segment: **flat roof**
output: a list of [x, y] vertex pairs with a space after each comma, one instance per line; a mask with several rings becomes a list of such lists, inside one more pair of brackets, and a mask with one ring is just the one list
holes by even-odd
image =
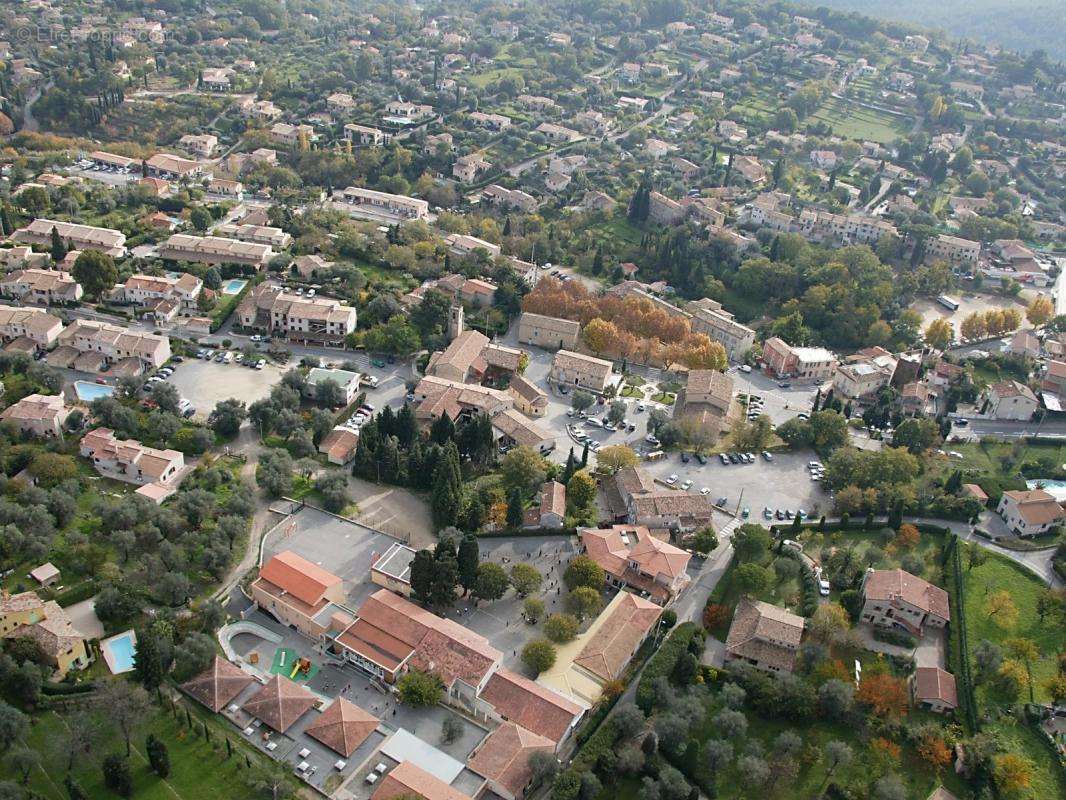
[[415, 550], [398, 542], [392, 545], [378, 560], [373, 563], [372, 568], [384, 574], [401, 581], [410, 582], [410, 566], [416, 554]]
[[447, 784], [451, 784], [464, 770], [464, 764], [431, 745], [404, 729], [398, 729], [385, 743], [381, 749], [382, 753], [398, 762], [408, 761]]

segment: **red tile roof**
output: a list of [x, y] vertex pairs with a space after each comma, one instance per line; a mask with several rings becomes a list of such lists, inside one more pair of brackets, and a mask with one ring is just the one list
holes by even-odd
[[413, 795], [424, 800], [471, 800], [468, 796], [408, 761], [403, 761], [383, 778], [377, 788], [371, 796], [371, 800], [394, 800], [401, 797], [407, 798]]
[[229, 704], [249, 685], [254, 682], [254, 678], [229, 661], [216, 655], [212, 664], [207, 670], [188, 681], [180, 687], [190, 696], [216, 713]]
[[466, 765], [475, 772], [507, 789], [512, 795], [519, 796], [532, 778], [528, 760], [534, 752], [554, 753], [554, 743], [548, 739], [525, 729], [509, 721], [497, 727], [483, 742]]
[[304, 729], [305, 733], [343, 756], [347, 759], [377, 728], [380, 721], [373, 715], [342, 697], [337, 697], [323, 712], [318, 718]]
[[958, 706], [958, 699], [955, 679], [953, 675], [937, 667], [920, 667], [915, 670], [914, 678], [915, 696], [919, 701], [928, 700], [937, 700], [954, 708]]
[[271, 680], [243, 704], [243, 710], [266, 724], [275, 731], [284, 732], [304, 714], [315, 705], [316, 699], [309, 691], [281, 675], [275, 675]]
[[617, 679], [657, 622], [663, 609], [657, 604], [627, 592], [622, 592], [622, 598], [609, 617], [600, 624], [595, 633], [574, 660], [574, 664], [582, 667], [604, 681]]
[[895, 601], [900, 599], [928, 613], [932, 613], [946, 620], [950, 620], [948, 596], [946, 591], [930, 583], [901, 569], [890, 570], [870, 570], [866, 577], [863, 592], [865, 598], [886, 601]]
[[276, 555], [261, 568], [260, 576], [303, 602], [313, 606], [319, 602], [326, 591], [333, 586], [340, 583], [341, 579], [291, 551], [285, 551]]
[[583, 713], [584, 709], [576, 703], [557, 693], [505, 668], [500, 668], [490, 678], [481, 694], [481, 698], [489, 702], [500, 716], [556, 743], [562, 740], [576, 717]]

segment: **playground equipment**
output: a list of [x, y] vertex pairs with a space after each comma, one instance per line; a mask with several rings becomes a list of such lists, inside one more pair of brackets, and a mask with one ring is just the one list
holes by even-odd
[[305, 658], [297, 658], [293, 668], [289, 676], [290, 679], [295, 679], [298, 673], [301, 673], [305, 675], [311, 670], [311, 663], [309, 659]]

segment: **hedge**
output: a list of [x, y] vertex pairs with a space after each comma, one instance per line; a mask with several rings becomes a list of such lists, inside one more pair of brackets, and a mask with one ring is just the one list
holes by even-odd
[[685, 622], [675, 628], [650, 660], [640, 676], [636, 693], [636, 704], [648, 715], [652, 712], [654, 700], [654, 684], [659, 677], [669, 677], [673, 672], [680, 657], [686, 652], [690, 642], [700, 629], [694, 622]]
[[966, 613], [961, 553], [958, 537], [953, 535], [949, 540], [945, 549], [945, 574], [951, 606], [953, 612], [947, 642], [947, 657], [951, 672], [955, 675], [962, 716], [970, 731], [975, 731], [977, 727], [976, 702], [970, 661], [968, 637], [966, 626]]
[[89, 580], [58, 594], [54, 598], [58, 605], [65, 608], [93, 597], [97, 593], [98, 589], [95, 580]]

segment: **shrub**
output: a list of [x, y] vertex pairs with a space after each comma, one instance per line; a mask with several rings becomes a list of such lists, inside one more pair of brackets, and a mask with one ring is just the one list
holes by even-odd
[[659, 677], [669, 677], [673, 674], [682, 655], [687, 652], [689, 644], [700, 630], [694, 623], [686, 622], [676, 627], [651, 659], [641, 674], [636, 693], [636, 703], [646, 714], [650, 714], [654, 704], [655, 691], [654, 686]]
[[874, 639], [882, 642], [912, 649], [917, 646], [917, 639], [908, 632], [889, 628], [873, 627], [873, 634]]

